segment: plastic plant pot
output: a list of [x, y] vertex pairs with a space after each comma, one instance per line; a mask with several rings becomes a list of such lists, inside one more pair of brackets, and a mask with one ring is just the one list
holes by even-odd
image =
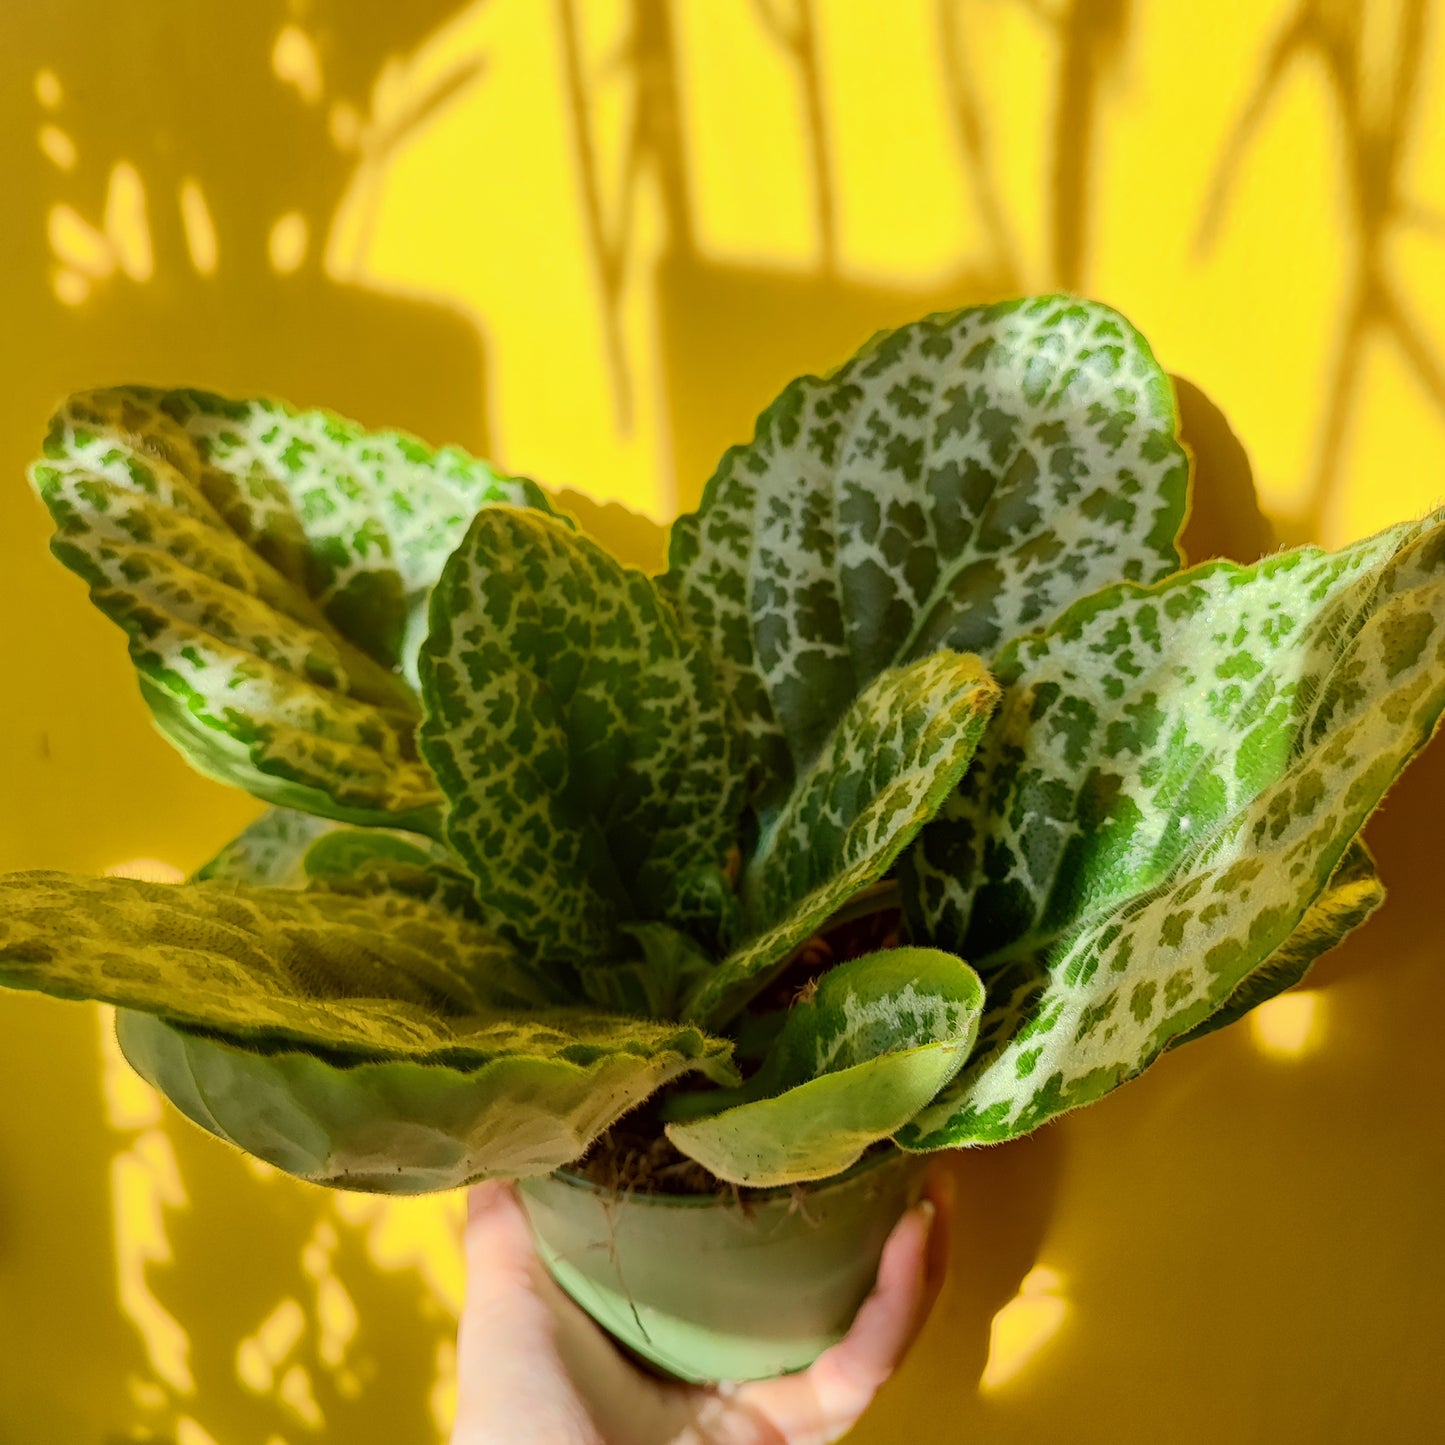
[[882, 1248], [896, 1221], [920, 1193], [923, 1159], [892, 1151], [866, 1159], [844, 1174], [815, 1185], [764, 1191], [742, 1202], [730, 1197], [615, 1193], [567, 1171], [520, 1181], [519, 1187], [540, 1255], [562, 1288], [626, 1347], [662, 1371], [689, 1382], [739, 1381], [768, 1378], [806, 1368], [825, 1349], [843, 1337], [874, 1282]]

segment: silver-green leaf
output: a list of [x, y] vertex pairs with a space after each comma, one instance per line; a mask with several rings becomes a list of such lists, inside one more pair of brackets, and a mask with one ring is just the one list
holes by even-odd
[[1325, 890], [1308, 909], [1295, 931], [1236, 987], [1224, 1004], [1192, 1029], [1170, 1040], [1169, 1048], [1175, 1048], [1234, 1023], [1258, 1006], [1304, 980], [1315, 961], [1368, 919], [1384, 901], [1386, 894], [1367, 846], [1357, 837], [1350, 845]]
[[726, 870], [744, 799], [733, 721], [700, 643], [686, 635], [649, 578], [618, 563], [596, 544], [537, 514], [495, 507], [479, 514], [445, 569], [432, 598], [432, 627], [419, 659], [428, 715], [420, 734], [422, 749], [447, 795], [446, 837], [477, 879], [477, 897], [498, 929], [530, 953], [580, 964], [616, 957], [619, 924], [654, 919], [694, 933], [708, 944], [727, 938], [734, 901]]
[[1078, 604], [1048, 630], [1012, 645], [995, 665], [1006, 692], [968, 782], [928, 828], [910, 858], [915, 934], [966, 953], [986, 980], [991, 1000], [975, 1062], [900, 1137], [910, 1147], [929, 1148], [1014, 1137], [1140, 1073], [1163, 1049], [1288, 982], [1378, 901], [1377, 883], [1354, 842], [1360, 827], [1404, 765], [1433, 732], [1445, 701], [1445, 513], [1328, 554], [1306, 547], [1247, 568], [1211, 563], [1151, 588], [1116, 586]]
[[755, 440], [726, 454], [698, 509], [674, 524], [667, 578], [685, 621], [707, 638], [745, 723], [767, 800], [813, 759], [854, 697], [881, 671], [944, 646], [985, 655], [1108, 582], [1155, 581], [1178, 567], [1175, 537], [1184, 517], [1188, 462], [1179, 441], [1172, 387], [1141, 336], [1117, 313], [1096, 304], [1055, 295], [939, 315], [881, 335], [826, 380], [807, 376], [791, 384], [759, 420]]
[[414, 747], [420, 707], [407, 673], [430, 587], [474, 512], [493, 502], [546, 506], [533, 484], [503, 477], [453, 448], [435, 452], [400, 434], [372, 435], [326, 412], [299, 413], [271, 401], [234, 401], [201, 392], [125, 387], [74, 395], [57, 414], [32, 478], [56, 525], [54, 554], [88, 583], [93, 601], [126, 632], [143, 691], [161, 729], [199, 769], [274, 803], [353, 822], [436, 828], [441, 794]]

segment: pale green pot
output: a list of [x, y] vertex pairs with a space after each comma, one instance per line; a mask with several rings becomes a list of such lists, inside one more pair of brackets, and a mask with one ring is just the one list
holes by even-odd
[[834, 1179], [795, 1189], [770, 1190], [741, 1205], [729, 1198], [633, 1194], [620, 1195], [564, 1172], [523, 1180], [518, 1184], [540, 1255], [562, 1288], [626, 1347], [665, 1372], [691, 1382], [758, 1380], [802, 1369], [845, 1334], [875, 1279], [883, 1244], [902, 1213], [919, 1196], [923, 1159], [893, 1152], [870, 1158]]

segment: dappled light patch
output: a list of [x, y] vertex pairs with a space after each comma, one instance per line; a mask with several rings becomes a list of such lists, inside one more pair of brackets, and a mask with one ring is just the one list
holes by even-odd
[[280, 275], [294, 274], [305, 262], [310, 236], [309, 226], [306, 217], [299, 212], [292, 211], [280, 216], [271, 227], [268, 240], [268, 254], [272, 268]]
[[1017, 1294], [992, 1318], [987, 1361], [979, 1382], [980, 1393], [989, 1394], [1002, 1390], [1023, 1376], [1048, 1343], [1059, 1333], [1070, 1311], [1061, 1276], [1055, 1269], [1040, 1265], [1034, 1267], [1021, 1282]]
[[1319, 1049], [1326, 1040], [1330, 1003], [1318, 989], [1301, 989], [1285, 993], [1258, 1006], [1248, 1017], [1251, 1039], [1258, 1050], [1266, 1056], [1284, 1060], [1299, 1059]]
[[161, 884], [177, 884], [184, 880], [184, 872], [173, 864], [161, 859], [150, 857], [138, 857], [109, 866], [102, 870], [105, 877], [120, 878]]
[[181, 182], [178, 191], [178, 201], [189, 257], [197, 273], [209, 277], [215, 273], [220, 255], [214, 222], [200, 182], [193, 177], [186, 177]]

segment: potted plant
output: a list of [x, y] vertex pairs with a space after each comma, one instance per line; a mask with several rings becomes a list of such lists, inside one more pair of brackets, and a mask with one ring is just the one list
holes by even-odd
[[751, 1378], [801, 1366], [847, 1326], [926, 1153], [1013, 1139], [1133, 1078], [1163, 1052], [1231, 1021], [1295, 981], [1383, 897], [1359, 830], [1445, 706], [1445, 513], [1401, 525], [1332, 554], [1309, 548], [1180, 570], [1189, 468], [1169, 383], [1137, 331], [1105, 306], [1045, 296], [941, 315], [878, 336], [835, 373], [790, 384], [673, 528], [668, 569], [656, 579], [620, 564], [530, 484], [464, 455], [277, 404], [133, 387], [75, 396], [59, 412], [32, 477], [57, 526], [52, 548], [124, 631], [154, 720], [197, 767], [272, 806], [184, 886], [24, 872], [0, 879], [0, 983], [117, 1004], [119, 1041], [133, 1066], [201, 1126], [300, 1178], [336, 1187], [414, 1193], [502, 1175], [520, 1179], [542, 1253], [564, 1285], [635, 1350], [687, 1378]]

